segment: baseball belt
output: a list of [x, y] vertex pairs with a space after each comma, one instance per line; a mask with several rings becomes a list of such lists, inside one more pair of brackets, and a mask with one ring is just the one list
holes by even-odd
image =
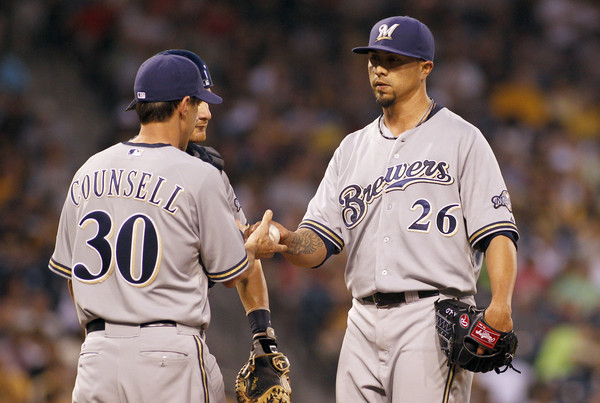
[[[396, 304], [400, 304], [406, 302], [407, 297], [405, 292], [395, 293], [382, 293], [378, 292], [368, 296], [360, 299], [365, 303], [372, 303], [379, 307], [383, 307]], [[439, 295], [439, 290], [425, 290], [423, 291], [417, 291], [418, 299], [421, 299]]]
[[[106, 323], [104, 319], [98, 318], [89, 322], [86, 326], [87, 333], [89, 333], [97, 331], [101, 331], [105, 330]], [[156, 321], [144, 323], [138, 325], [143, 328], [146, 327], [162, 327], [164, 326], [173, 327], [177, 326], [176, 322], [171, 320], [164, 320], [160, 321]]]

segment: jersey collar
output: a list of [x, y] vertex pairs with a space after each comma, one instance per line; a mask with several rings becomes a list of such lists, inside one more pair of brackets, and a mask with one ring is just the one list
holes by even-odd
[[[398, 138], [391, 134], [391, 131], [387, 128], [383, 122], [383, 114], [381, 114], [378, 119], [377, 125], [380, 134], [383, 138], [391, 140], [395, 140]], [[415, 128], [423, 124], [428, 121], [432, 117], [444, 107], [436, 103], [438, 102], [433, 102], [431, 110], [424, 120], [415, 126]]]
[[121, 143], [128, 146], [138, 147], [153, 148], [172, 146], [171, 144], [165, 143], [140, 143], [128, 141], [125, 141]]

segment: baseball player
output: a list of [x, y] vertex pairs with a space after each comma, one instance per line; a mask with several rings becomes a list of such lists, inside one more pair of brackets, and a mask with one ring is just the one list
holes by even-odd
[[[242, 303], [245, 309], [254, 339], [259, 339], [270, 352], [277, 347], [271, 320], [267, 285], [260, 260], [256, 259], [253, 271], [244, 279], [237, 283], [236, 287]], [[244, 229], [248, 226], [248, 222], [228, 177], [224, 170], [224, 162], [221, 156], [214, 148], [202, 146], [198, 143], [206, 142], [208, 124], [212, 117], [208, 103], [204, 102], [199, 105], [196, 123], [185, 152], [211, 164], [218, 169], [224, 182], [229, 206], [236, 220], [240, 225], [240, 229]], [[188, 50], [180, 49], [172, 49], [161, 52], [161, 54], [171, 54], [185, 57], [195, 63], [201, 74], [202, 84], [205, 89], [212, 92], [213, 82], [207, 65], [198, 55]], [[135, 99], [127, 109], [135, 108]]]
[[132, 140], [117, 144], [91, 157], [74, 175], [61, 213], [55, 249], [49, 263], [50, 270], [67, 278], [76, 307], [79, 321], [86, 330], [86, 337], [81, 349], [73, 398], [73, 402], [193, 402], [225, 402], [223, 379], [219, 368], [204, 341], [204, 333], [210, 321], [210, 310], [207, 297], [210, 280], [232, 288], [252, 272], [256, 254], [264, 250], [277, 251], [267, 234], [272, 212], [266, 211], [256, 236], [252, 234], [245, 243], [229, 206], [225, 187], [218, 171], [211, 165], [184, 152], [196, 123], [199, 105], [203, 102], [219, 103], [222, 99], [203, 87], [201, 72], [189, 59], [176, 55], [155, 55], [140, 65], [134, 84], [135, 108], [141, 124], [140, 132]]
[[[272, 325], [267, 285], [260, 260], [256, 259], [253, 271], [244, 279], [237, 283], [236, 287], [249, 322], [254, 341], [258, 342], [263, 351], [271, 353], [277, 351], [277, 342], [274, 329]], [[248, 221], [241, 206], [228, 177], [224, 170], [224, 162], [220, 154], [214, 148], [202, 146], [198, 143], [206, 142], [208, 124], [212, 117], [208, 103], [201, 103], [198, 109], [197, 121], [189, 143], [186, 152], [203, 160], [210, 163], [220, 171], [227, 193], [227, 199], [231, 210], [242, 231], [248, 228]], [[210, 75], [208, 67], [200, 57], [191, 51], [179, 49], [173, 49], [162, 52], [164, 54], [175, 54], [185, 57], [194, 62], [200, 71], [204, 88], [210, 91], [214, 84]], [[266, 251], [263, 257], [272, 257], [271, 251]]]
[[493, 294], [484, 316], [490, 326], [503, 331], [512, 330], [511, 302], [516, 272], [516, 245], [518, 235], [506, 186], [492, 150], [478, 129], [428, 96], [426, 81], [434, 66], [434, 40], [429, 28], [416, 19], [401, 16], [383, 19], [372, 27], [368, 46], [355, 48], [354, 52], [367, 55], [369, 80], [382, 115], [362, 129], [348, 135], [336, 150], [297, 230], [293, 233], [277, 223], [281, 236], [280, 242], [289, 247], [284, 255], [290, 262], [303, 267], [318, 267], [331, 255], [347, 248], [346, 284], [353, 297], [338, 365], [336, 395], [338, 402], [469, 402], [473, 373], [449, 365], [440, 348], [435, 327], [434, 302], [439, 298], [457, 298], [473, 304], [477, 280], [485, 258]]

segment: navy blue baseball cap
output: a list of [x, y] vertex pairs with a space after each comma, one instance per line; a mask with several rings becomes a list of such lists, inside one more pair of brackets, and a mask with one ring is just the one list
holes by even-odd
[[211, 104], [218, 104], [222, 103], [222, 98], [213, 93], [204, 87], [200, 71], [194, 62], [185, 57], [172, 54], [157, 54], [145, 61], [138, 70], [134, 84], [134, 99], [125, 110], [132, 110], [138, 102], [156, 102], [180, 100], [187, 96], [196, 98]]
[[352, 49], [353, 52], [363, 54], [376, 50], [384, 51], [416, 58], [428, 61], [434, 61], [434, 39], [432, 33], [426, 25], [415, 19], [407, 16], [396, 16], [384, 19], [376, 23], [370, 32], [369, 45], [364, 47], [359, 47]]
[[180, 49], [169, 49], [159, 53], [162, 54], [173, 54], [185, 57], [194, 62], [200, 71], [202, 78], [204, 88], [210, 88], [214, 85], [207, 66], [205, 62], [196, 54], [188, 50]]

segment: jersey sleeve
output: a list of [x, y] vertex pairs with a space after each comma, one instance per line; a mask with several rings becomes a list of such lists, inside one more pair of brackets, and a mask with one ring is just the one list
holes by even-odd
[[221, 176], [225, 186], [227, 199], [230, 208], [235, 218], [243, 225], [247, 225], [247, 219], [243, 211], [240, 203], [235, 193], [233, 188], [227, 175], [224, 171], [221, 171]]
[[59, 221], [55, 245], [55, 249], [48, 263], [48, 267], [52, 272], [65, 278], [70, 279], [72, 274], [72, 269], [71, 265], [73, 249], [72, 234], [70, 229], [77, 224], [75, 221], [75, 213], [67, 198], [62, 209]]
[[513, 232], [515, 240], [518, 240], [518, 231], [513, 214], [509, 193], [496, 158], [488, 142], [478, 130], [474, 130], [474, 135], [472, 143], [462, 149], [467, 153], [460, 171], [460, 180], [461, 186], [460, 193], [464, 211], [470, 245], [475, 248], [479, 242], [489, 236], [499, 232]]
[[337, 165], [339, 157], [339, 152], [337, 152], [329, 163], [323, 178], [314, 196], [309, 203], [306, 213], [298, 228], [308, 228], [317, 234], [324, 242], [328, 252], [326, 259], [333, 254], [338, 254], [343, 250], [344, 246], [339, 209], [339, 203], [337, 199], [337, 192], [336, 187], [338, 175], [337, 176], [338, 169]]
[[238, 276], [250, 266], [244, 245], [243, 236], [238, 228], [231, 210], [225, 185], [218, 171], [211, 171], [206, 176], [202, 187], [199, 191], [198, 199], [200, 251], [200, 258], [209, 279], [214, 282], [221, 282], [229, 280]]
[[221, 155], [214, 148], [210, 147], [202, 146], [198, 144], [190, 142], [186, 150], [187, 153], [208, 163], [218, 169], [224, 182], [227, 194], [227, 198], [232, 211], [236, 219], [240, 221], [243, 225], [247, 225], [247, 220], [227, 175], [224, 170], [224, 161]]

